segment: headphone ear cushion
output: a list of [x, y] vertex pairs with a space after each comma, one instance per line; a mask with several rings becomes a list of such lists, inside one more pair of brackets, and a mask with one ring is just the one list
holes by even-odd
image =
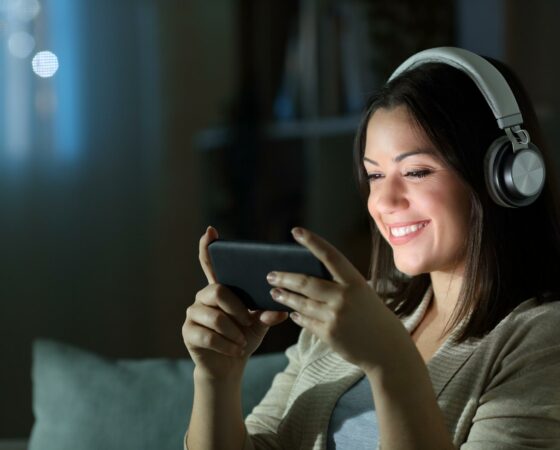
[[527, 206], [536, 200], [544, 187], [545, 175], [544, 161], [540, 152], [536, 146], [530, 143], [528, 148], [514, 153], [508, 137], [502, 136], [494, 141], [489, 148], [485, 157], [485, 177], [487, 189], [491, 198], [500, 206], [513, 208]]

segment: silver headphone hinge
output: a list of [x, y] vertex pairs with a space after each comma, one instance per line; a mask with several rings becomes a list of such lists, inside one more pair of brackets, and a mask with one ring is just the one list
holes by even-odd
[[519, 125], [514, 126], [505, 128], [506, 135], [512, 144], [513, 150], [515, 154], [518, 150], [527, 149], [530, 142], [530, 137], [528, 132]]

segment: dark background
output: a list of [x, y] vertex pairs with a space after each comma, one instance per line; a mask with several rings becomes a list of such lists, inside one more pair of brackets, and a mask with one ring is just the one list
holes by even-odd
[[[180, 332], [186, 309], [205, 282], [197, 261], [198, 239], [208, 224], [216, 226], [224, 238], [288, 241], [291, 226], [306, 225], [336, 245], [366, 274], [369, 248], [366, 218], [352, 177], [351, 152], [353, 135], [364, 100], [404, 58], [419, 50], [440, 45], [456, 45], [506, 61], [517, 71], [533, 98], [551, 148], [557, 154], [560, 62], [555, 58], [560, 1], [489, 0], [385, 0], [13, 0], [0, 4], [0, 438], [28, 436], [32, 425], [30, 368], [32, 341], [39, 337], [55, 338], [111, 357], [187, 357]], [[40, 78], [32, 72], [31, 59], [41, 49], [56, 53], [60, 66], [53, 78]], [[286, 323], [270, 334], [260, 351], [282, 350], [296, 338], [297, 328]], [[17, 31], [27, 31], [36, 41], [31, 55], [19, 59], [10, 52], [10, 36]]]

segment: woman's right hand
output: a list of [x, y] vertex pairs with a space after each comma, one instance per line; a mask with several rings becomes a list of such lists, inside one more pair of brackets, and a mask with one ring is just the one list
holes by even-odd
[[195, 301], [186, 311], [186, 318], [182, 330], [184, 342], [195, 364], [197, 373], [209, 378], [216, 379], [241, 378], [248, 357], [258, 348], [270, 326], [283, 322], [288, 316], [286, 312], [260, 311], [249, 311], [237, 296], [225, 286], [218, 284], [211, 265], [207, 247], [214, 240], [218, 238], [218, 232], [210, 226], [200, 240], [199, 247], [199, 260], [209, 284], [197, 293]]

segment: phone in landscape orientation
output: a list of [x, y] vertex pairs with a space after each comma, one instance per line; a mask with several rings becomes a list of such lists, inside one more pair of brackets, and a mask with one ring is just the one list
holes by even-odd
[[209, 244], [208, 248], [212, 266], [218, 282], [228, 287], [240, 298], [248, 309], [257, 310], [292, 311], [288, 307], [273, 300], [270, 295], [271, 286], [266, 279], [267, 274], [272, 271], [299, 273], [330, 280], [333, 278], [325, 267], [308, 249], [297, 244], [223, 240], [218, 239]]

